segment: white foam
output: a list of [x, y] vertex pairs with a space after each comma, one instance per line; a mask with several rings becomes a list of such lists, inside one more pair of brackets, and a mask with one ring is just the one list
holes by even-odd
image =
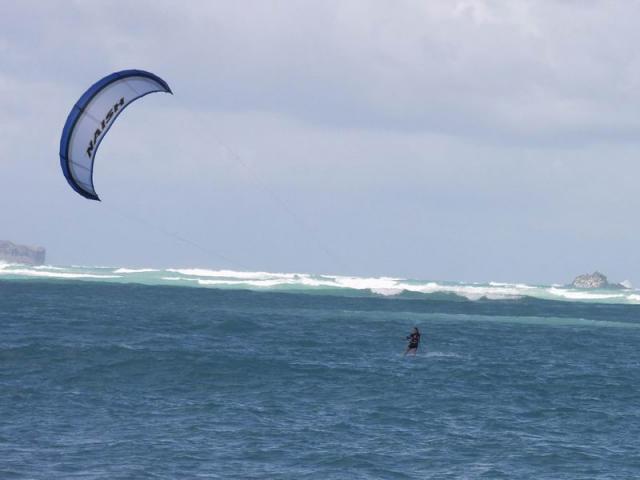
[[58, 278], [63, 279], [105, 279], [122, 278], [118, 275], [105, 275], [81, 273], [59, 272], [51, 272], [39, 270], [16, 268], [8, 269], [4, 268], [0, 268], [0, 275], [11, 275], [33, 277]]
[[399, 283], [398, 287], [406, 291], [420, 293], [432, 294], [433, 293], [452, 293], [466, 298], [470, 300], [478, 300], [483, 298], [492, 299], [515, 299], [520, 298], [525, 295], [521, 288], [473, 284], [471, 285], [460, 285], [440, 284], [436, 282], [428, 282], [424, 284], [417, 284]]
[[537, 288], [537, 287], [520, 283], [512, 283], [494, 282], [490, 282], [489, 285], [492, 286], [497, 287], [501, 287], [516, 288], [524, 290], [528, 290]]
[[119, 274], [128, 274], [143, 273], [156, 272], [160, 270], [145, 268], [136, 269], [124, 268], [118, 268], [112, 273]]
[[227, 270], [213, 270], [197, 268], [175, 269], [177, 268], [166, 269], [168, 272], [177, 273], [182, 275], [202, 277], [218, 277], [236, 279], [245, 279], [249, 280], [254, 279], [287, 278], [295, 278], [299, 274], [289, 273], [252, 272]]
[[581, 291], [553, 287], [547, 290], [550, 294], [572, 300], [606, 300], [626, 297], [624, 293], [600, 293]]
[[372, 288], [371, 290], [373, 293], [385, 296], [393, 296], [401, 294], [403, 290], [399, 288]]
[[474, 301], [483, 298], [499, 300], [520, 298], [528, 291], [537, 289], [528, 285], [513, 284], [495, 285], [455, 285], [441, 284], [434, 282], [420, 283], [389, 277], [376, 277], [332, 276], [328, 275], [314, 276], [306, 274], [268, 274], [260, 272], [206, 271], [204, 276], [202, 270], [187, 269], [171, 270], [190, 275], [198, 273], [201, 278], [195, 278], [201, 286], [240, 286], [262, 288], [288, 286], [292, 287], [329, 288], [357, 290], [368, 290], [376, 294], [386, 296], [398, 295], [404, 292], [427, 293], [452, 293]]
[[[452, 293], [474, 301], [483, 298], [494, 299], [514, 299], [521, 298], [528, 291], [536, 288], [531, 286], [515, 284], [506, 286], [490, 285], [457, 285], [441, 284], [434, 282], [420, 283], [389, 277], [365, 277], [343, 276], [314, 276], [306, 274], [270, 274], [263, 272], [205, 271], [198, 269], [173, 269], [169, 271], [190, 275], [198, 274], [201, 278], [195, 278], [200, 285], [207, 286], [243, 286], [247, 288], [268, 288], [288, 286], [293, 287], [326, 288], [361, 290], [368, 290], [373, 293], [385, 296], [399, 295], [403, 292], [410, 292], [430, 294], [435, 293]], [[167, 279], [175, 277], [162, 277]]]

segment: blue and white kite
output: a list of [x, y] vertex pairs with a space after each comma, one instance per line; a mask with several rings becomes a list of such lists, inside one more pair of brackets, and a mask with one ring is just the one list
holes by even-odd
[[94, 84], [82, 95], [69, 114], [62, 133], [60, 144], [60, 159], [63, 172], [70, 186], [78, 193], [87, 199], [100, 200], [94, 188], [93, 179], [94, 159], [99, 145], [117, 117], [132, 102], [150, 93], [159, 92], [173, 93], [167, 83], [156, 75], [142, 70], [124, 70], [107, 76]]

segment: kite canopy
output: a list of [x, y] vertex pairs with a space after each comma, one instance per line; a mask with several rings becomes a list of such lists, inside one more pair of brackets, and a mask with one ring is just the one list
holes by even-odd
[[87, 199], [100, 200], [93, 185], [93, 173], [94, 159], [99, 145], [117, 117], [132, 102], [150, 93], [157, 92], [173, 93], [167, 83], [158, 76], [142, 70], [124, 70], [107, 76], [94, 84], [82, 95], [69, 114], [62, 133], [60, 144], [60, 160], [64, 175], [71, 187], [78, 193]]

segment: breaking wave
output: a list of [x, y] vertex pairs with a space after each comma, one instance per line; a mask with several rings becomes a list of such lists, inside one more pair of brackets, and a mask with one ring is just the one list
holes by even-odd
[[121, 267], [45, 266], [31, 266], [11, 264], [0, 264], [0, 279], [9, 280], [32, 279], [101, 281], [115, 283], [136, 283], [150, 285], [176, 285], [206, 288], [218, 288], [323, 293], [338, 295], [412, 296], [448, 295], [474, 301], [483, 299], [494, 300], [515, 300], [527, 297], [574, 302], [640, 304], [640, 291], [635, 289], [619, 290], [584, 290], [556, 285], [530, 285], [522, 283], [489, 282], [485, 284], [474, 283], [426, 281], [384, 276], [380, 277], [364, 277], [337, 275], [321, 275], [305, 273], [283, 273], [216, 270], [201, 268], [172, 268], [164, 269]]

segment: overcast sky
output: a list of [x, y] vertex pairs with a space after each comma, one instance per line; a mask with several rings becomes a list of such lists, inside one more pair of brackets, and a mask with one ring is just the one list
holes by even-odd
[[[640, 226], [637, 180], [640, 176], [640, 3], [629, 1], [482, 1], [478, 0], [406, 1], [56, 1], [2, 1], [0, 20], [0, 238], [46, 246], [50, 263], [123, 266], [177, 266], [370, 275], [393, 275], [435, 280], [565, 282], [578, 273], [600, 269], [612, 279], [640, 282]], [[60, 170], [58, 153], [60, 133], [72, 105], [92, 83], [111, 72], [130, 68], [149, 70], [167, 80], [175, 95], [149, 95], [128, 108], [107, 135], [96, 157], [95, 184], [102, 203], [84, 200], [69, 188]]]

